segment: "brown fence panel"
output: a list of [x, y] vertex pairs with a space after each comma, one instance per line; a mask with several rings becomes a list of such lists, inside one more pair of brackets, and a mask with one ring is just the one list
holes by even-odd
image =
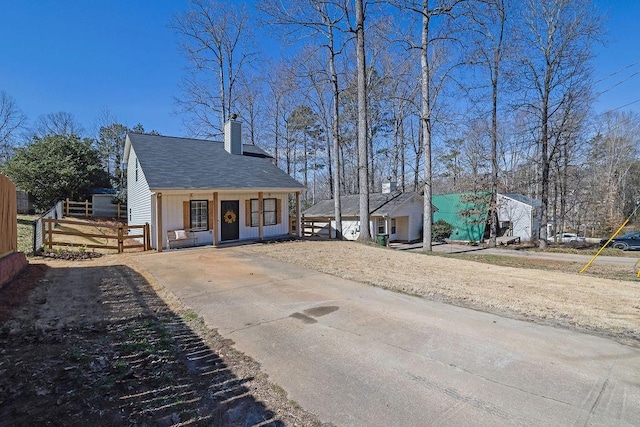
[[302, 216], [302, 224], [301, 228], [303, 237], [330, 237], [331, 218], [321, 217], [308, 217]]
[[[55, 246], [69, 246], [102, 249], [116, 250], [121, 253], [129, 249], [141, 248], [146, 251], [150, 249], [148, 243], [149, 239], [149, 224], [137, 226], [128, 226], [123, 224], [113, 225], [100, 225], [101, 228], [111, 229], [112, 234], [94, 233], [87, 233], [79, 231], [54, 229], [56, 225], [88, 225], [88, 223], [80, 221], [43, 218], [42, 223], [43, 246], [51, 250]], [[86, 238], [96, 238], [105, 239], [107, 243], [103, 244], [95, 244], [71, 243], [60, 240], [60, 236], [74, 236]], [[137, 243], [124, 245], [126, 241], [134, 239], [138, 239]], [[129, 230], [139, 230], [139, 234], [129, 234]]]
[[88, 200], [82, 201], [72, 201], [67, 199], [63, 201], [64, 205], [63, 208], [64, 216], [69, 217], [80, 217], [84, 218], [97, 217], [105, 217], [121, 219], [127, 217], [127, 205], [118, 203], [111, 206], [110, 209], [100, 208], [94, 209], [94, 204]]
[[0, 174], [0, 257], [17, 251], [17, 213], [16, 188], [12, 181], [4, 175]]

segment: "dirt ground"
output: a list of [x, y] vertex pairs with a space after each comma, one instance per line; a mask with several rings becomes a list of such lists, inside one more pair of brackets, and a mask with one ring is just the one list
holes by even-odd
[[0, 426], [67, 425], [94, 425], [181, 426], [186, 425], [275, 426], [282, 425], [301, 426], [322, 425], [316, 418], [288, 399], [284, 390], [269, 381], [255, 362], [233, 349], [233, 344], [206, 327], [198, 316], [183, 309], [178, 301], [138, 267], [130, 255], [109, 255], [96, 259], [77, 261], [65, 261], [46, 259], [46, 263], [32, 259], [29, 269], [0, 290]]
[[[268, 380], [257, 363], [235, 350], [232, 344], [207, 327], [137, 264], [135, 253], [72, 261], [34, 257], [28, 270], [0, 291], [0, 426], [45, 425], [99, 425], [177, 426], [188, 425], [285, 425], [298, 426], [323, 425], [313, 416], [288, 399], [285, 391]], [[394, 250], [350, 242], [298, 241], [246, 246], [242, 249], [349, 279], [431, 299], [536, 322], [560, 326], [614, 338], [628, 345], [640, 346], [640, 283], [560, 272], [486, 264], [473, 261]]]
[[511, 317], [564, 327], [610, 337], [629, 345], [640, 347], [640, 282], [616, 280], [578, 274], [574, 265], [569, 271], [570, 263], [562, 263], [569, 272], [554, 271], [493, 265], [460, 259], [394, 250], [352, 242], [295, 241], [291, 242], [246, 246], [247, 250], [326, 273], [388, 289]]

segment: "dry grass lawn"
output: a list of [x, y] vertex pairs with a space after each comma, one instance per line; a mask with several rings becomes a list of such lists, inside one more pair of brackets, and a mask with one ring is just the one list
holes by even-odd
[[384, 288], [512, 317], [556, 325], [613, 337], [627, 344], [640, 346], [640, 285], [636, 282], [608, 279], [572, 273], [492, 265], [472, 261], [393, 250], [352, 242], [297, 241], [283, 243], [249, 246], [247, 250], [326, 273]]

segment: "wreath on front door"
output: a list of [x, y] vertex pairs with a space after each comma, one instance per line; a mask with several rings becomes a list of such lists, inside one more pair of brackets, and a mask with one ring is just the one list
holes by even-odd
[[237, 218], [236, 219], [236, 215], [233, 211], [229, 210], [224, 214], [223, 218], [226, 223], [231, 224], [235, 222]]

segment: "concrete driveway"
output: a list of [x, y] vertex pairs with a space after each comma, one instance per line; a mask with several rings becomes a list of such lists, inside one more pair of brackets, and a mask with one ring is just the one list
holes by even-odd
[[237, 349], [257, 360], [270, 378], [289, 393], [289, 397], [326, 422], [349, 426], [500, 425], [637, 425], [640, 419], [640, 350], [602, 338], [510, 319], [391, 292], [254, 255], [241, 247], [220, 249], [206, 248], [145, 254], [136, 257], [137, 261], [222, 335], [234, 341]]

